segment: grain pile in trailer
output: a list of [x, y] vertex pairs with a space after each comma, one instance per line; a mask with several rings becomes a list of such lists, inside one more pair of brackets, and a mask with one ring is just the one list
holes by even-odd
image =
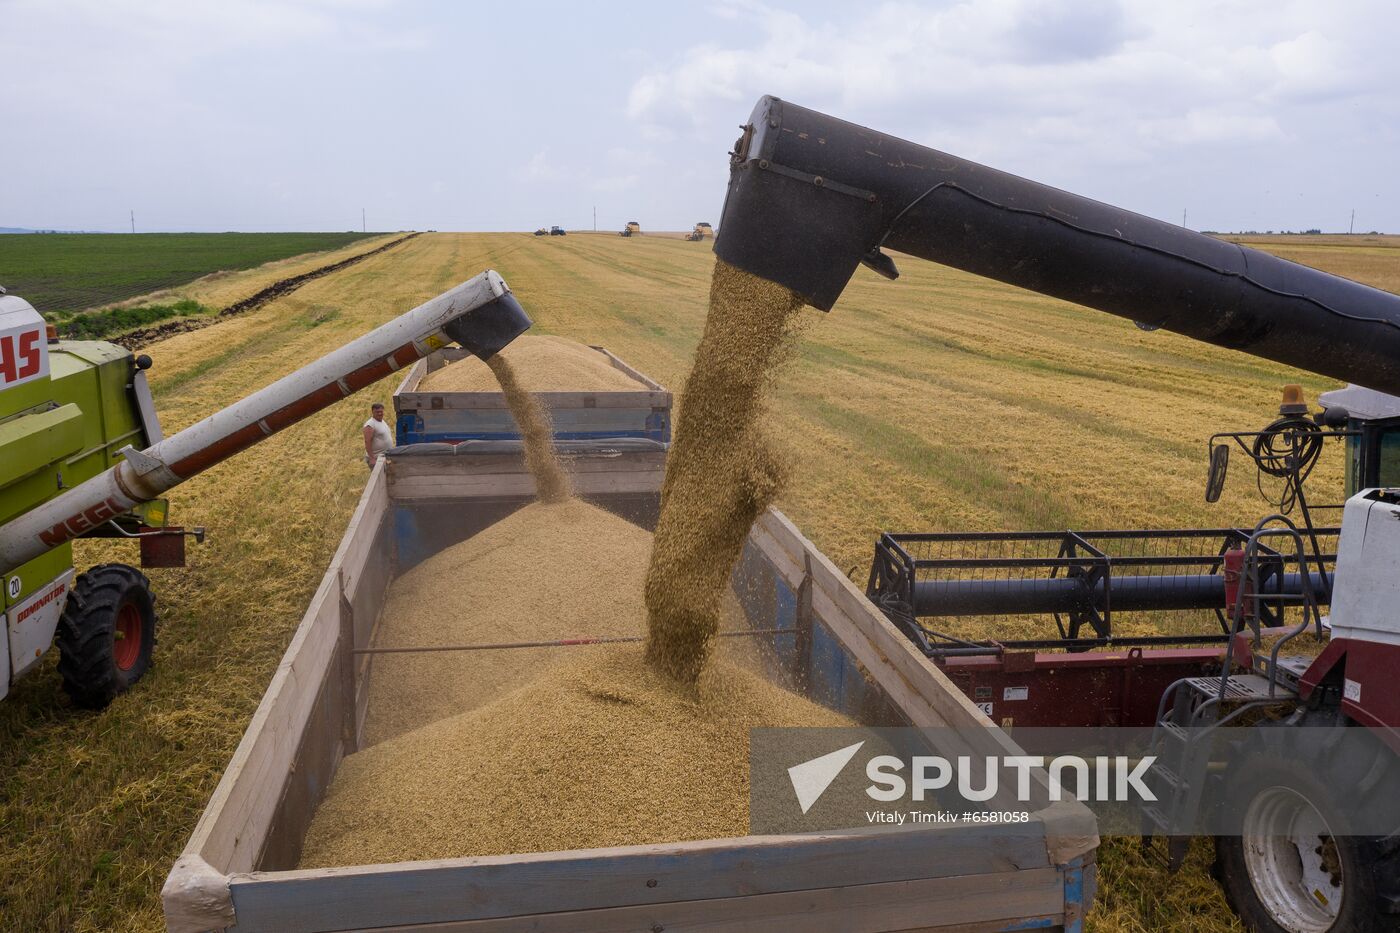
[[[549, 392], [636, 391], [642, 387], [637, 380], [610, 364], [609, 359], [591, 347], [563, 337], [530, 335], [518, 338], [497, 356], [508, 362], [528, 392]], [[423, 392], [493, 392], [498, 390], [497, 381], [486, 365], [474, 357], [467, 357], [435, 370], [425, 377], [417, 389]]]
[[[308, 833], [301, 864], [307, 867], [604, 846], [743, 835], [748, 831], [748, 736], [753, 727], [851, 725], [850, 720], [769, 682], [755, 671], [747, 638], [711, 659], [696, 683], [679, 683], [644, 662], [640, 645], [380, 656], [372, 682], [366, 735], [380, 742], [345, 759]], [[572, 499], [561, 505], [532, 504], [411, 570], [392, 584], [380, 626], [379, 646], [540, 640], [552, 636], [642, 633], [645, 626], [642, 590], [651, 535], [600, 508]]]
[[[301, 867], [313, 867], [629, 845], [748, 835], [748, 751], [749, 729], [767, 727], [850, 726], [849, 719], [770, 683], [719, 652], [695, 684], [680, 684], [646, 664], [639, 645], [578, 648], [565, 664], [537, 674], [522, 687], [489, 704], [396, 737], [346, 759], [308, 832]], [[630, 621], [640, 628], [643, 610], [637, 602]]]
[[[375, 648], [554, 640], [584, 635], [607, 636], [639, 634], [642, 624], [631, 609], [640, 601], [651, 535], [630, 522], [576, 499], [555, 505], [530, 504], [467, 540], [441, 551], [392, 582], [378, 625]], [[560, 649], [535, 648], [493, 652], [388, 654], [377, 657], [370, 689], [364, 740], [370, 745], [489, 702], [541, 675], [562, 659]]]

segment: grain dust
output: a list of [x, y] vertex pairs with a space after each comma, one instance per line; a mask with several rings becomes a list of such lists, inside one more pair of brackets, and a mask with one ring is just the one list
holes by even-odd
[[752, 523], [776, 497], [784, 474], [762, 431], [764, 392], [774, 367], [784, 358], [803, 301], [795, 292], [717, 261], [713, 274], [706, 326], [683, 390], [676, 430], [663, 484], [661, 508], [646, 584], [649, 638], [646, 657], [663, 671], [684, 682], [694, 681], [703, 668], [718, 622], [722, 597]]
[[306, 868], [668, 842], [748, 834], [748, 738], [752, 727], [851, 726], [850, 720], [776, 686], [717, 653], [694, 683], [682, 684], [645, 662], [641, 646], [575, 649], [570, 661], [494, 702], [407, 733], [345, 758], [307, 834], [300, 867]]
[[[498, 354], [507, 360], [527, 392], [557, 392], [647, 391], [648, 387], [614, 366], [606, 356], [593, 348], [566, 338], [550, 335], [525, 335], [517, 338]], [[420, 384], [419, 391], [451, 392], [493, 392], [497, 390], [496, 380], [486, 366], [476, 356], [468, 356], [428, 374]]]
[[546, 503], [562, 502], [572, 495], [571, 485], [553, 446], [552, 426], [546, 413], [536, 397], [522, 387], [509, 362], [499, 353], [489, 358], [486, 362], [504, 394], [511, 413], [521, 432], [526, 464], [535, 481], [537, 498]]

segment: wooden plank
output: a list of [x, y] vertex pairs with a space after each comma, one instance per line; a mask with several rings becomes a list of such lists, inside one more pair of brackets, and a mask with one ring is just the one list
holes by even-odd
[[[831, 628], [843, 630], [839, 637], [907, 712], [915, 725], [948, 729], [946, 735], [967, 743], [966, 748], [944, 751], [974, 755], [1025, 755], [1009, 734], [993, 725], [933, 663], [924, 657], [814, 545], [779, 511], [771, 508], [756, 522], [754, 539], [771, 551], [790, 573], [796, 574], [796, 551], [805, 555], [818, 591], [814, 603], [819, 618]], [[1098, 844], [1094, 818], [1088, 808], [1075, 801], [1050, 803], [1048, 776], [1039, 769], [1033, 773], [1034, 796], [1028, 806], [1046, 822], [1052, 851], [1058, 864], [1093, 850]], [[877, 673], [867, 658], [874, 659], [884, 673]], [[823, 598], [831, 605], [818, 605]]]
[[[457, 483], [475, 488], [484, 483], [530, 475], [522, 465], [520, 469], [509, 469], [504, 466], [485, 466], [479, 469], [469, 463], [455, 470], [441, 469], [437, 471], [420, 470], [400, 471], [395, 468], [391, 469], [390, 491], [396, 496], [399, 489], [416, 482], [421, 485], [449, 485]], [[663, 474], [665, 469], [648, 461], [578, 461], [568, 466], [567, 472], [574, 477], [638, 474]], [[462, 456], [461, 460], [470, 459]]]
[[277, 929], [289, 932], [497, 918], [532, 914], [766, 894], [860, 884], [1007, 873], [1048, 867], [1043, 841], [1020, 826], [1015, 836], [983, 827], [949, 826], [895, 831], [866, 830], [847, 834], [750, 837], [658, 845], [259, 874], [231, 878], [230, 888], [240, 929]]
[[[752, 538], [791, 581], [798, 574], [797, 551], [811, 572], [814, 586], [813, 607], [817, 618], [830, 629], [900, 707], [912, 725], [946, 730], [941, 738], [954, 747], [940, 747], [939, 751], [948, 756], [1025, 754], [975, 708], [947, 678], [930, 663], [874, 608], [859, 590], [778, 511], [770, 508], [759, 520]], [[1014, 788], [1002, 787], [996, 802], [1005, 806], [1026, 807], [1014, 799]], [[1032, 810], [1048, 805], [1048, 787], [1041, 787], [1043, 799], [1030, 804]]]
[[[276, 804], [323, 683], [339, 636], [337, 576], [349, 540], [343, 540], [287, 649], [228, 766], [186, 846], [185, 853], [198, 856], [215, 870], [228, 873], [252, 870], [272, 822]], [[375, 492], [384, 488], [384, 461], [376, 465], [352, 521], [378, 522], [383, 516], [370, 513], [383, 509], [385, 500]]]
[[[339, 683], [341, 724], [340, 731], [344, 754], [351, 754], [358, 750], [358, 731], [356, 727], [357, 656], [352, 653], [357, 646], [355, 635], [355, 619], [353, 605], [346, 595], [344, 587], [344, 568], [340, 573], [339, 627], [340, 632], [336, 652], [338, 662], [336, 674]], [[311, 801], [313, 809], [319, 804], [319, 800]]]
[[868, 643], [880, 653], [903, 682], [910, 685], [937, 714], [940, 722], [918, 724], [973, 730], [1000, 737], [987, 747], [990, 754], [1024, 754], [1002, 730], [993, 728], [993, 723], [934, 665], [926, 658], [867, 600], [865, 596], [830, 560], [811, 544], [781, 512], [771, 508], [760, 520], [764, 531], [781, 541], [785, 539], [810, 557], [814, 582]]
[[338, 567], [343, 575], [343, 588], [348, 598], [352, 598], [359, 585], [359, 580], [380, 542], [379, 536], [384, 515], [388, 507], [388, 482], [382, 471], [377, 479], [372, 478], [361, 497], [361, 501], [352, 517], [342, 541]]
[[400, 412], [398, 401], [399, 397], [407, 393], [413, 392], [427, 371], [430, 365], [429, 361], [434, 354], [430, 354], [429, 357], [416, 361], [408, 370], [393, 394], [396, 414]]
[[642, 373], [602, 346], [590, 345], [594, 349], [606, 355], [613, 366], [652, 389], [659, 392], [665, 392], [668, 397], [668, 405], [670, 394], [668, 390], [650, 377]]
[[664, 930], [668, 933], [709, 933], [761, 929], [800, 929], [806, 933], [880, 933], [884, 931], [938, 930], [947, 933], [1005, 929], [1007, 922], [1037, 916], [1054, 922], [1062, 917], [1061, 875], [1050, 868], [1024, 872], [965, 876], [825, 888], [803, 891], [542, 914], [528, 916], [393, 928], [400, 933], [479, 933], [609, 933], [620, 930]]
[[283, 870], [295, 867], [300, 857], [303, 841], [314, 813], [345, 753], [342, 729], [349, 712], [345, 703], [352, 699], [343, 694], [339, 663], [332, 659], [304, 728], [295, 744], [296, 753], [283, 779], [270, 822], [255, 861], [255, 867], [261, 870]]
[[228, 873], [253, 869], [275, 813], [276, 804], [295, 755], [304, 726], [312, 711], [339, 632], [334, 613], [330, 612], [338, 603], [332, 586], [323, 586], [296, 634], [213, 797], [185, 851], [202, 856], [213, 868]]

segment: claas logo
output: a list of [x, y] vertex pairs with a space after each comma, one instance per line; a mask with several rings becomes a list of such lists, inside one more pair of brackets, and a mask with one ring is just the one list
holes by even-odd
[[0, 332], [0, 386], [16, 385], [47, 374], [47, 346], [43, 326], [35, 326], [12, 329]]

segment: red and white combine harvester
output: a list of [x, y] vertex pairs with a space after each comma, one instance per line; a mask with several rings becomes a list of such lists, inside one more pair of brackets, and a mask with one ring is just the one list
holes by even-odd
[[[867, 596], [995, 722], [1015, 730], [1032, 726], [1150, 727], [1156, 800], [1140, 814], [1143, 837], [1168, 836], [1169, 865], [1179, 867], [1198, 816], [1208, 810], [1231, 826], [1216, 836], [1216, 871], [1232, 905], [1251, 929], [1294, 933], [1394, 929], [1400, 924], [1400, 449], [1400, 296], [1048, 187], [765, 96], [736, 144], [715, 254], [729, 264], [789, 287], [819, 309], [830, 310], [859, 264], [893, 280], [899, 274], [885, 247], [1127, 318], [1145, 330], [1162, 328], [1355, 384], [1323, 395], [1323, 411], [1312, 416], [1296, 386], [1287, 391], [1279, 418], [1262, 431], [1215, 435], [1211, 440], [1207, 499], [1220, 496], [1232, 447], [1253, 459], [1263, 490], [1273, 486], [1273, 512], [1249, 528], [882, 534], [876, 545]], [[1303, 484], [1331, 438], [1346, 447], [1348, 496], [1344, 505], [1312, 505]], [[1025, 633], [1042, 618], [1046, 639], [987, 639], [984, 634], [1012, 628]], [[1253, 752], [1219, 757], [1220, 748]]]

